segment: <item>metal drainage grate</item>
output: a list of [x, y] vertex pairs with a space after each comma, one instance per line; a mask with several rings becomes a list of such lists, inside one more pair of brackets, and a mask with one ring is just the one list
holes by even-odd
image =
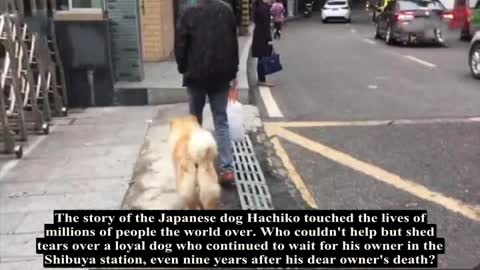
[[233, 150], [234, 164], [236, 176], [236, 184], [242, 207], [245, 210], [272, 210], [273, 208], [271, 196], [263, 173], [254, 151], [250, 137], [247, 135], [243, 141], [233, 143]]

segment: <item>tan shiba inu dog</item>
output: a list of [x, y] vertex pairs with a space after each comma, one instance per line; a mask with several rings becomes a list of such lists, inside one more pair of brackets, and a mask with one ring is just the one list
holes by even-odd
[[170, 126], [171, 132], [170, 137], [170, 141], [172, 149], [173, 161], [176, 175], [177, 191], [182, 196], [186, 203], [188, 210], [194, 210], [199, 209], [212, 210], [218, 208], [221, 190], [214, 164], [218, 153], [216, 141], [211, 133], [200, 126], [195, 116], [173, 118], [170, 122]]

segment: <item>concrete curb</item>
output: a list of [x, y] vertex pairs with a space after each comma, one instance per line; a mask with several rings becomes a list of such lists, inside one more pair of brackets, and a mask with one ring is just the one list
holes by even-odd
[[274, 209], [280, 209], [284, 210], [289, 209], [293, 210], [304, 209], [311, 209], [302, 198], [300, 193], [294, 185], [292, 180], [289, 177], [288, 171], [285, 167], [282, 161], [278, 156], [274, 146], [263, 127], [251, 134], [251, 138], [254, 145], [254, 149], [263, 171], [272, 199]]
[[167, 117], [169, 118], [168, 114], [174, 114], [181, 113], [182, 109], [178, 110], [174, 104], [169, 106], [162, 106], [157, 113], [154, 120], [149, 125], [141, 151], [136, 163], [132, 178], [129, 187], [121, 205], [121, 209], [142, 210], [178, 210], [184, 207], [183, 201], [176, 192], [174, 172], [170, 156], [171, 151], [168, 142], [168, 134], [169, 134]]

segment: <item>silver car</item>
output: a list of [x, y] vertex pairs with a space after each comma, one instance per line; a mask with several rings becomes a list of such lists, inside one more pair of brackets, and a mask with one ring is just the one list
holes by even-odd
[[480, 79], [480, 31], [478, 31], [473, 38], [469, 52], [469, 64], [473, 77], [477, 79]]
[[447, 10], [439, 0], [397, 0], [395, 1], [390, 1], [384, 10], [376, 18], [376, 25], [375, 38], [379, 39], [384, 38], [387, 44], [391, 44], [398, 42], [408, 44], [425, 41], [428, 42], [432, 41], [442, 45], [447, 46], [448, 40], [451, 36], [449, 29], [449, 25], [454, 18], [454, 14]]

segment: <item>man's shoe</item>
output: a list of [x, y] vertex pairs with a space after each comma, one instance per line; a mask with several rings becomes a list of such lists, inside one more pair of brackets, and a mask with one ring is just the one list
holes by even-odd
[[258, 82], [259, 87], [260, 86], [269, 87], [273, 87], [276, 86], [272, 83], [264, 82]]
[[234, 185], [235, 183], [235, 173], [232, 171], [224, 171], [220, 173], [220, 184], [225, 185]]

